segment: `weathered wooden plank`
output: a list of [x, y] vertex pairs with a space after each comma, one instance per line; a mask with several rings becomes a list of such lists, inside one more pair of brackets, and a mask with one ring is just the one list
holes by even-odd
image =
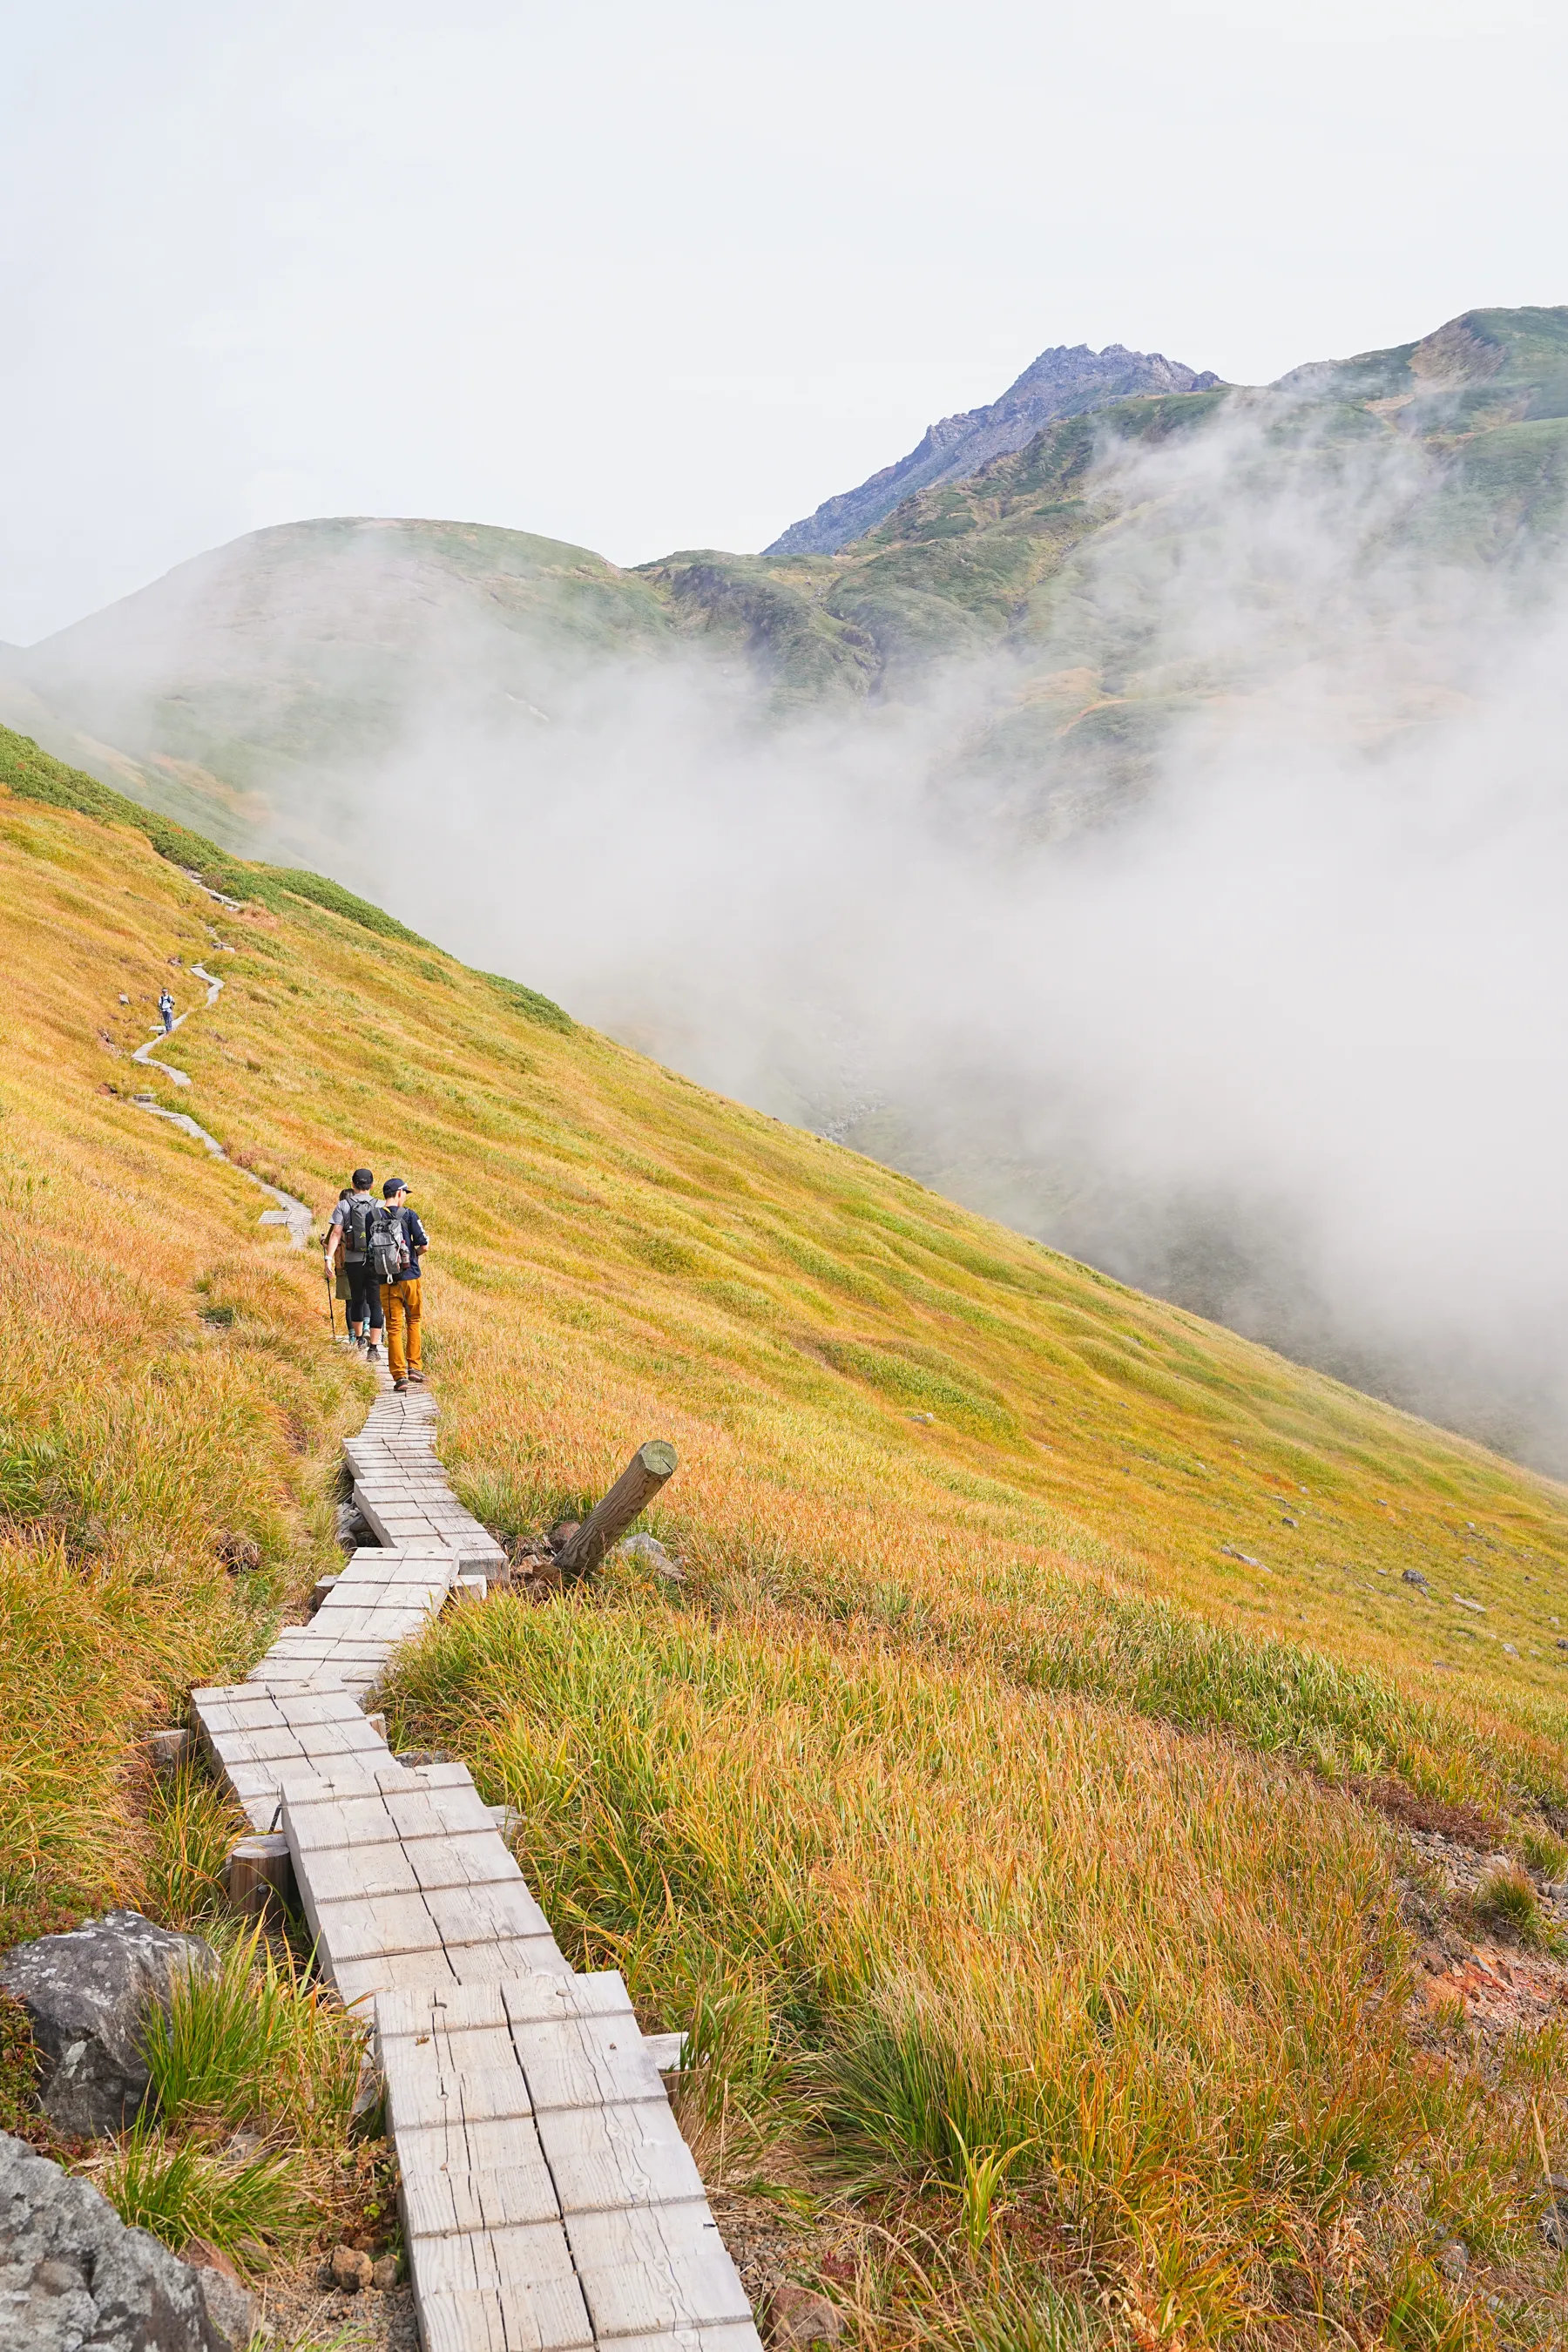
[[375, 1999], [391, 1990], [408, 1985], [426, 1987], [437, 1982], [456, 1983], [449, 1955], [437, 1948], [426, 1951], [373, 1956], [363, 1960], [341, 1960], [330, 1969], [331, 1978], [344, 2006], [368, 2021]]
[[501, 2298], [497, 2293], [431, 2293], [416, 2299], [418, 2331], [423, 2352], [531, 2352], [520, 2326], [509, 2332]]
[[192, 1693], [193, 1705], [206, 1727], [214, 1731], [255, 1729], [266, 1723], [320, 1724], [353, 1720], [359, 1711], [344, 1694], [328, 1691], [286, 1698], [258, 1690], [251, 1685], [242, 1684], [216, 1690], [198, 1690]]
[[[404, 2180], [427, 2181], [445, 2171], [458, 2179], [480, 2171], [502, 2171], [514, 2163], [538, 2161], [549, 2175], [533, 2121], [510, 2117], [488, 2118], [458, 2113], [426, 2126], [407, 2126], [398, 2136], [398, 2158]], [[525, 2142], [524, 2132], [533, 2136]]]
[[447, 1958], [456, 1977], [464, 1983], [502, 1980], [521, 1971], [554, 1975], [569, 1980], [573, 1970], [547, 1928], [538, 1936], [499, 1938], [489, 1943], [448, 1948]]
[[411, 2165], [399, 2138], [405, 2235], [427, 2237], [560, 2221], [555, 2189], [531, 2124], [508, 2118], [509, 2157], [504, 2164], [485, 2166], [452, 2162], [424, 2168]]
[[394, 2039], [382, 2045], [382, 2062], [385, 2080], [388, 2114], [396, 2133], [414, 2128], [453, 2127], [458, 2120], [531, 2118], [532, 2109], [527, 2083], [505, 2028], [474, 2029], [460, 2037], [461, 2054], [454, 2054], [441, 2036]]
[[355, 1500], [370, 1499], [395, 1504], [404, 1499], [420, 1502], [429, 1500], [451, 1504], [456, 1501], [444, 1477], [435, 1469], [426, 1472], [389, 1466], [383, 1468], [366, 1467], [355, 1475]]
[[334, 1979], [341, 1962], [375, 1958], [395, 1952], [411, 1952], [442, 1948], [443, 1939], [424, 1896], [413, 1894], [352, 1898], [318, 1904], [314, 1898], [308, 1865], [295, 1857], [300, 1894], [307, 1918]]
[[564, 2232], [558, 2221], [489, 2231], [411, 2239], [409, 2245], [411, 2267], [421, 2314], [427, 2296], [491, 2289], [504, 2298], [508, 2324], [520, 2317], [541, 2346], [561, 2347], [593, 2343], [592, 2329]]
[[[574, 2287], [574, 2305], [563, 2285], [546, 2305], [525, 2295], [512, 2296], [500, 2289], [472, 2290], [422, 2287], [417, 2272], [415, 2279], [416, 2305], [425, 2352], [573, 2352], [594, 2342], [581, 2292]], [[455, 2239], [447, 2243], [461, 2244], [474, 2242]]]
[[421, 1888], [427, 1892], [464, 1885], [523, 1885], [522, 1874], [514, 1855], [494, 1829], [483, 1832], [461, 1832], [440, 1839], [408, 1842], [405, 1847]]
[[307, 1917], [335, 1974], [339, 1963], [400, 1952], [478, 1946], [489, 1948], [506, 1941], [526, 1941], [550, 1934], [542, 1913], [521, 1878], [516, 1883], [436, 1889], [426, 1893], [317, 1900], [309, 1859], [295, 1855], [297, 1876]]
[[326, 1903], [398, 1893], [416, 1894], [488, 1884], [523, 1885], [521, 1874], [512, 1855], [499, 1838], [476, 1834], [312, 1849], [302, 1860], [313, 1900]]
[[679, 2327], [653, 2334], [614, 2337], [614, 2352], [763, 2352], [763, 2341], [753, 2323], [726, 2323], [710, 2327]]
[[535, 1981], [523, 1975], [502, 1988], [509, 2019], [513, 2025], [543, 2022], [562, 2016], [622, 2021], [629, 2031], [636, 2031], [636, 2020], [625, 1981], [617, 1970], [574, 1973], [565, 1990], [550, 1979]]
[[444, 1941], [450, 1946], [488, 1943], [506, 1938], [527, 1938], [550, 1933], [544, 1914], [520, 1874], [513, 1878], [426, 1889], [423, 1898], [437, 1922]]
[[238, 1763], [263, 1764], [272, 1760], [333, 1762], [374, 1753], [386, 1755], [385, 1744], [356, 1709], [350, 1720], [342, 1723], [290, 1725], [244, 1731], [224, 1731], [211, 1742], [226, 1768]]
[[403, 1757], [393, 1759], [398, 1762], [406, 1779], [418, 1786], [431, 1790], [471, 1790], [473, 1785], [468, 1769], [455, 1760], [425, 1764], [410, 1764]]
[[422, 1632], [432, 1613], [430, 1609], [400, 1598], [390, 1601], [368, 1601], [357, 1593], [343, 1596], [340, 1601], [324, 1603], [315, 1621], [335, 1649], [346, 1641], [383, 1643], [388, 1648]]
[[[332, 1793], [302, 1790], [289, 1801], [287, 1823], [291, 1846], [300, 1861], [321, 1850], [402, 1843], [399, 1824], [387, 1809], [388, 1790], [380, 1785], [359, 1793]], [[413, 1832], [436, 1836], [446, 1832], [434, 1809], [435, 1793], [422, 1790], [410, 1777], [410, 1792], [421, 1801], [405, 1811], [404, 1822]]]
[[404, 1844], [391, 1842], [371, 1845], [363, 1843], [310, 1852], [300, 1858], [300, 1875], [307, 1913], [313, 1931], [321, 1933], [318, 1907], [355, 1898], [376, 1900], [397, 1895], [417, 1895], [422, 1890]]
[[388, 1811], [400, 1833], [408, 1836], [422, 1834], [417, 1823], [427, 1815], [435, 1819], [444, 1832], [487, 1831], [492, 1827], [487, 1811], [466, 1770], [461, 1783], [454, 1782], [443, 1787], [416, 1787], [405, 1791], [388, 1791]]
[[510, 2023], [508, 2009], [500, 1984], [467, 1988], [414, 1989], [384, 1996], [376, 2004], [376, 2028], [378, 2042], [427, 2037], [437, 2024], [448, 2033], [472, 2030], [506, 2030]]
[[582, 2108], [543, 2108], [536, 2116], [537, 2129], [563, 2211], [570, 2213], [616, 2210], [633, 2204], [690, 2201], [704, 2197], [700, 2175], [667, 2101], [649, 2099], [628, 2104]]
[[528, 2080], [536, 2112], [553, 2107], [596, 2106], [666, 2099], [662, 2084], [633, 2021], [625, 2024], [614, 2020], [576, 2018], [542, 2024], [513, 2024], [512, 2041]]
[[673, 2328], [747, 2322], [751, 2316], [749, 2300], [704, 2199], [685, 2203], [630, 2207], [617, 2211], [565, 2215], [565, 2232], [598, 2339]]

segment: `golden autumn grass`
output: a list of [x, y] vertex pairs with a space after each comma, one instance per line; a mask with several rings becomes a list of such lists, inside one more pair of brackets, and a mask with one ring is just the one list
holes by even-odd
[[[1295, 2318], [1298, 2339], [1382, 2340], [1402, 2285], [1432, 2316], [1445, 2302], [1428, 2257], [1455, 2235], [1482, 2257], [1528, 2234], [1541, 2204], [1531, 2095], [1552, 2131], [1566, 2120], [1560, 2033], [1518, 2061], [1507, 2091], [1432, 2064], [1406, 2041], [1407, 1951], [1381, 1834], [1355, 1808], [1226, 1744], [1183, 1738], [1110, 1710], [1020, 1693], [998, 1676], [943, 1671], [886, 1639], [739, 1614], [722, 1622], [614, 1584], [596, 1604], [548, 1610], [500, 1601], [434, 1634], [400, 1671], [394, 1701], [408, 1731], [463, 1748], [487, 1789], [521, 1811], [521, 1855], [560, 1937], [583, 1966], [619, 1966], [647, 2017], [691, 2030], [709, 2179], [727, 2125], [724, 2180], [788, 2189], [795, 2167], [902, 2231], [902, 2266], [868, 2234], [867, 2318], [874, 2335], [907, 2336], [943, 2307], [963, 2333], [989, 2302], [1062, 2289], [1110, 2308], [1140, 2340], [1220, 2341]], [[990, 2228], [963, 2231], [977, 2159], [1006, 2159]]]
[[[1556, 1486], [1026, 1243], [868, 1161], [710, 1096], [603, 1038], [532, 1021], [481, 974], [298, 898], [230, 914], [125, 828], [0, 797], [0, 950], [18, 987], [0, 1095], [7, 1225], [0, 1744], [7, 1897], [21, 1922], [140, 1893], [165, 1868], [129, 1745], [190, 1683], [260, 1648], [271, 1604], [314, 1572], [336, 1434], [361, 1412], [360, 1377], [329, 1346], [318, 1259], [292, 1256], [252, 1186], [129, 1101], [157, 986], [199, 958], [228, 984], [169, 1047], [194, 1084], [150, 1089], [323, 1212], [357, 1160], [408, 1175], [431, 1233], [428, 1353], [454, 1483], [493, 1526], [533, 1529], [605, 1485], [641, 1437], [669, 1435], [682, 1460], [654, 1518], [689, 1568], [675, 1604], [618, 1570], [594, 1601], [539, 1612], [506, 1601], [438, 1632], [406, 1663], [395, 1698], [406, 1730], [455, 1746], [526, 1811], [526, 1853], [560, 1934], [626, 1970], [648, 2023], [693, 2026], [748, 2162], [795, 2214], [858, 2216], [858, 2306], [869, 2338], [1045, 2343], [1061, 2317], [1051, 2278], [1101, 2327], [1142, 2340], [1547, 2341], [1559, 2321], [1445, 2284], [1430, 2258], [1457, 2231], [1525, 2297], [1542, 2290], [1531, 2100], [1554, 2148], [1568, 2136], [1551, 2045], [1493, 2093], [1408, 2038], [1393, 1834], [1348, 1793], [1369, 1773], [1478, 1807], [1520, 1851], [1568, 1801], [1563, 1752], [1567, 1514]], [[225, 1574], [231, 1533], [262, 1545], [259, 1578]]]

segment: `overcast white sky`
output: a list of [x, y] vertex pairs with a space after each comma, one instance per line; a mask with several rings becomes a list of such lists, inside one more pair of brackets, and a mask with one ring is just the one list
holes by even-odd
[[187, 555], [266, 522], [342, 511], [458, 517], [545, 531], [633, 562], [682, 546], [758, 547], [796, 516], [903, 452], [932, 416], [989, 400], [1047, 343], [1125, 341], [1252, 382], [1319, 357], [1413, 338], [1468, 306], [1568, 300], [1561, 161], [1568, 19], [1546, 0], [1020, 0], [965, 10], [927, 0], [3, 0], [5, 68], [0, 96], [0, 638], [25, 643], [137, 586]]

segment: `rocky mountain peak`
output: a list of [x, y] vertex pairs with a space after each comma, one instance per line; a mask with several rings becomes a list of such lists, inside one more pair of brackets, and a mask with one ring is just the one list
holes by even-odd
[[1046, 425], [1061, 416], [1085, 413], [1132, 395], [1206, 391], [1221, 381], [1213, 372], [1197, 372], [1160, 353], [1142, 353], [1114, 343], [1099, 351], [1083, 344], [1051, 347], [1040, 353], [996, 401], [984, 407], [944, 417], [931, 425], [915, 448], [850, 491], [827, 499], [812, 515], [790, 526], [764, 552], [771, 555], [834, 551], [875, 527], [903, 498], [935, 482], [968, 478], [996, 455], [1022, 447]]

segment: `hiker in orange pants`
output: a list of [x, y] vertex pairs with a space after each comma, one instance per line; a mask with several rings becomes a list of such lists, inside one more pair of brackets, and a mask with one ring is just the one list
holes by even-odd
[[405, 1391], [410, 1384], [426, 1384], [421, 1363], [421, 1261], [429, 1240], [416, 1212], [407, 1205], [407, 1188], [402, 1179], [388, 1178], [382, 1188], [389, 1216], [403, 1243], [403, 1270], [396, 1279], [380, 1286], [390, 1368], [395, 1391]]

